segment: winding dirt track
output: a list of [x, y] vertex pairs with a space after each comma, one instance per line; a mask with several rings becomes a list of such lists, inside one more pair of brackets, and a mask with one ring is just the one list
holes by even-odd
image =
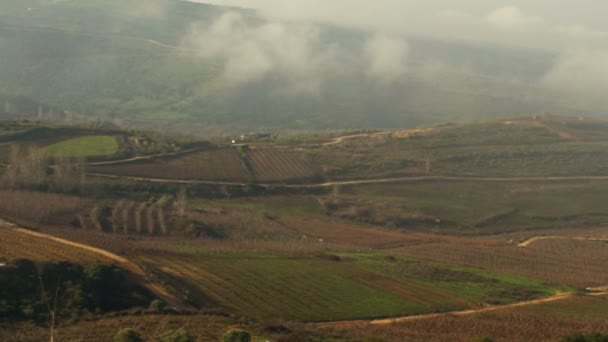
[[434, 128], [420, 128], [418, 129], [412, 129], [392, 131], [385, 131], [369, 133], [361, 133], [355, 134], [336, 137], [328, 142], [322, 143], [315, 146], [328, 146], [337, 145], [342, 143], [346, 140], [354, 139], [359, 138], [368, 138], [382, 136], [390, 135], [395, 137], [402, 138], [409, 137], [414, 135], [427, 133], [438, 130]]
[[518, 244], [517, 247], [527, 247], [533, 243], [544, 240], [559, 239], [577, 240], [582, 241], [608, 241], [608, 238], [590, 238], [578, 237], [558, 236], [540, 236], [536, 237], [533, 237], [526, 240]]
[[376, 325], [385, 325], [422, 320], [431, 319], [448, 316], [454, 316], [458, 317], [496, 311], [511, 308], [527, 306], [553, 302], [574, 296], [572, 293], [558, 293], [550, 297], [522, 302], [498, 306], [491, 306], [475, 309], [429, 314], [418, 315], [401, 317], [384, 319], [368, 320], [362, 320], [344, 321], [332, 322], [314, 323], [315, 327], [342, 328], [346, 328], [355, 326]]
[[[539, 299], [497, 306], [490, 306], [477, 309], [473, 309], [440, 313], [417, 315], [384, 319], [366, 320], [339, 321], [333, 322], [312, 323], [314, 326], [324, 328], [346, 328], [358, 326], [375, 325], [388, 325], [392, 324], [450, 316], [458, 317], [471, 315], [490, 312], [506, 309], [529, 306], [558, 301], [577, 295], [573, 293], [563, 293], [559, 292], [552, 296]], [[608, 241], [608, 238], [593, 238], [571, 237], [549, 236], [544, 236], [540, 237], [533, 237], [519, 244], [518, 247], [524, 248], [537, 241], [548, 239], [569, 239], [591, 241]], [[587, 288], [588, 296], [608, 296], [608, 285], [592, 288]]]
[[191, 149], [182, 151], [165, 153], [150, 155], [139, 156], [126, 159], [97, 162], [86, 163], [86, 165], [93, 166], [113, 165], [132, 162], [134, 161], [147, 160], [158, 158], [173, 156], [177, 156], [196, 152], [204, 150], [203, 148], [195, 148]]
[[[421, 176], [419, 177], [401, 177], [363, 180], [335, 181], [312, 184], [282, 184], [254, 183], [255, 186], [266, 188], [308, 189], [317, 188], [324, 188], [336, 186], [373, 184], [386, 183], [399, 183], [415, 181], [472, 181], [495, 182], [511, 182], [534, 181], [554, 181], [577, 180], [608, 180], [608, 176], [566, 176], [562, 177], [558, 176], [554, 177], [476, 177], [454, 176]], [[155, 183], [178, 184], [222, 185], [235, 186], [250, 186], [253, 185], [240, 182], [228, 182], [197, 180], [175, 179], [168, 179], [144, 177], [122, 176], [113, 174], [95, 173], [89, 173], [88, 175], [94, 177], [116, 179], [125, 179], [137, 181], [143, 181]]]
[[130, 272], [139, 277], [145, 282], [142, 284], [158, 297], [162, 299], [169, 304], [177, 308], [183, 307], [183, 304], [174, 296], [167, 291], [160, 285], [150, 281], [143, 270], [135, 263], [118, 255], [102, 249], [56, 237], [49, 235], [17, 227], [16, 225], [10, 222], [0, 219], [0, 227], [5, 227], [21, 234], [27, 235], [53, 241], [65, 245], [81, 249], [104, 257], [118, 264], [118, 266]]

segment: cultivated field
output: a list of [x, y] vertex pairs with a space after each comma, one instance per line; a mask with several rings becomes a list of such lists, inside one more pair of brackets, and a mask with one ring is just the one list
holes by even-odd
[[130, 162], [122, 164], [117, 164], [105, 166], [95, 166], [90, 168], [91, 172], [124, 176], [168, 179], [191, 180], [227, 181], [242, 182], [246, 182], [250, 177], [249, 173], [243, 161], [236, 150], [230, 149], [220, 149], [194, 153], [174, 159], [164, 160], [159, 158], [153, 161]]
[[415, 341], [435, 341], [439, 342], [448, 341], [473, 341], [477, 338], [488, 337], [495, 341], [505, 342], [516, 341], [559, 341], [575, 332], [589, 333], [596, 332], [608, 334], [608, 299], [604, 297], [587, 297], [573, 296], [549, 303], [506, 309], [485, 313], [462, 316], [447, 315], [429, 319], [415, 320], [389, 325], [350, 326], [346, 328], [323, 329], [326, 334], [333, 336], [340, 336], [347, 340], [364, 340], [372, 337], [388, 342]]
[[478, 267], [495, 271], [527, 275], [553, 282], [565, 284], [581, 288], [600, 286], [608, 284], [608, 275], [605, 271], [608, 260], [608, 243], [601, 241], [585, 241], [569, 239], [553, 239], [537, 241], [527, 247], [507, 246], [464, 245], [455, 243], [439, 243], [430, 245], [410, 246], [392, 250], [391, 252], [433, 260]]
[[300, 154], [293, 151], [282, 149], [257, 148], [249, 151], [248, 153], [256, 180], [262, 182], [284, 181], [309, 179], [321, 176], [320, 168], [313, 164]]
[[22, 191], [0, 190], [0, 214], [12, 219], [16, 219], [22, 222], [36, 224], [45, 224], [62, 222], [66, 223], [73, 219], [75, 216], [86, 208], [92, 205], [93, 201], [87, 198], [57, 194], [29, 191]]
[[600, 129], [607, 124], [602, 121], [583, 121], [548, 117], [535, 119], [521, 119], [464, 125], [446, 125], [437, 127], [424, 134], [400, 136], [395, 134], [363, 134], [319, 148], [306, 149], [316, 164], [327, 170], [327, 175], [333, 179], [372, 178], [423, 175], [438, 175], [492, 177], [563, 176], [608, 175], [608, 136]]
[[409, 258], [386, 258], [382, 255], [346, 253], [335, 255], [322, 253], [311, 256], [289, 257], [256, 253], [226, 252], [201, 254], [194, 251], [187, 253], [165, 253], [161, 257], [148, 253], [135, 258], [165, 282], [165, 286], [180, 290], [188, 289], [188, 297], [198, 306], [218, 305], [240, 315], [262, 320], [275, 319], [306, 321], [324, 321], [408, 315], [469, 308], [488, 303], [505, 303], [550, 295], [558, 289], [529, 278], [505, 275], [464, 267], [454, 268], [444, 264], [430, 263]]
[[111, 260], [96, 253], [91, 252], [78, 248], [64, 245], [64, 244], [47, 239], [30, 235], [16, 231], [10, 228], [0, 226], [0, 258], [6, 261], [23, 258], [32, 260], [48, 262], [53, 261], [68, 261], [74, 263], [83, 264], [111, 262]]
[[42, 150], [50, 157], [85, 157], [108, 156], [116, 154], [119, 150], [119, 145], [116, 136], [104, 135], [98, 136], [86, 136], [67, 140], [47, 146]]
[[289, 218], [280, 221], [285, 226], [297, 232], [302, 236], [311, 239], [320, 239], [326, 242], [330, 243], [379, 249], [395, 248], [399, 246], [428, 244], [436, 242], [451, 242], [466, 245], [470, 244], [493, 245], [501, 245], [505, 243], [498, 240], [492, 240], [470, 239], [423, 233], [409, 233], [401, 232], [377, 226], [372, 226], [360, 224], [343, 222], [330, 219], [309, 219]]
[[158, 158], [153, 161], [127, 162], [123, 164], [118, 164], [103, 166], [95, 166], [91, 168], [92, 172], [136, 177], [185, 180], [223, 181], [242, 182], [253, 180], [261, 182], [278, 182], [302, 180], [308, 180], [320, 177], [321, 173], [320, 168], [313, 164], [299, 153], [279, 148], [259, 148], [241, 151], [230, 148], [221, 148], [221, 149], [199, 152], [171, 159]]
[[[55, 339], [59, 341], [80, 341], [103, 342], [112, 341], [118, 331], [125, 328], [131, 328], [135, 329], [144, 336], [146, 340], [153, 341], [168, 331], [183, 328], [200, 341], [219, 341], [224, 332], [235, 324], [229, 320], [218, 316], [189, 315], [185, 316], [167, 315], [141, 315], [136, 314], [116, 317], [101, 317], [88, 320], [83, 320], [78, 323], [57, 327]], [[36, 342], [48, 340], [48, 328], [28, 323], [0, 326], [0, 340], [20, 342]]]
[[[0, 216], [57, 236], [112, 252], [157, 295], [180, 309], [185, 304], [257, 324], [268, 321], [321, 322], [393, 317], [491, 308], [491, 312], [425, 317], [382, 328], [357, 326], [353, 331], [329, 331], [338, 341], [363, 340], [373, 334], [390, 342], [406, 335], [413, 340], [469, 340], [477, 335], [490, 335], [497, 340], [521, 339], [524, 332], [536, 339], [556, 339], [577, 329], [604, 329], [597, 317], [607, 314], [599, 308], [602, 299], [569, 295], [577, 290], [607, 285], [608, 244], [605, 240], [608, 212], [604, 207], [608, 181], [600, 178], [554, 179], [486, 179], [490, 176], [544, 175], [549, 168], [566, 175], [602, 175], [607, 141], [598, 129], [585, 140], [580, 122], [513, 121], [465, 126], [445, 126], [424, 130], [424, 134], [366, 133], [335, 139], [325, 144], [302, 144], [301, 151], [269, 146], [240, 149], [208, 147], [205, 151], [158, 155], [89, 166], [89, 172], [133, 177], [137, 180], [94, 178], [72, 187], [62, 187], [61, 179], [50, 172], [41, 182], [12, 182], [8, 172], [3, 185], [19, 190], [0, 190]], [[47, 261], [106, 262], [103, 256], [69, 245], [5, 229], [0, 231], [0, 262], [21, 257]], [[123, 144], [145, 144], [145, 138], [127, 141], [100, 132], [46, 143], [48, 147], [75, 157], [81, 148], [90, 152], [110, 139]], [[128, 324], [141, 329], [148, 338], [155, 338], [161, 329], [182, 324], [192, 328], [191, 321], [179, 316], [156, 327], [128, 319], [118, 320], [95, 317], [102, 322], [95, 335], [113, 336], [116, 324]], [[544, 307], [558, 308], [558, 303], [566, 303], [550, 315], [563, 325], [553, 333], [542, 329]], [[543, 297], [556, 301], [528, 308], [519, 307], [497, 308], [504, 304], [525, 302]], [[81, 330], [89, 321], [63, 328], [64, 336], [93, 336]], [[382, 177], [425, 175], [471, 176], [387, 180]], [[331, 179], [351, 180], [369, 178], [369, 183], [332, 184]], [[205, 181], [218, 184], [172, 184], [170, 180]], [[200, 316], [202, 321], [222, 327], [225, 320]], [[203, 329], [191, 328], [200, 338], [216, 339], [216, 332], [204, 335]], [[521, 332], [509, 328], [504, 322], [520, 322]], [[296, 183], [325, 183], [312, 190]], [[36, 329], [19, 336], [33, 341]], [[83, 198], [51, 192], [83, 193]], [[254, 187], [255, 182], [277, 185]], [[28, 139], [30, 133], [23, 131], [20, 139]]]
[[46, 153], [49, 157], [93, 157], [108, 156], [116, 154], [122, 147], [118, 140], [119, 136], [128, 134], [112, 131], [98, 130], [69, 127], [55, 127], [33, 126], [10, 132], [6, 134], [0, 134], [0, 161], [4, 162], [8, 161], [12, 143], [20, 145], [22, 151], [27, 151], [32, 148], [41, 150]]
[[523, 181], [502, 182], [497, 181], [455, 180], [449, 181], [429, 180], [405, 182], [398, 184], [374, 184], [339, 187], [339, 194], [331, 212], [335, 216], [340, 216], [351, 220], [369, 222], [402, 229], [444, 232], [450, 234], [487, 235], [519, 231], [532, 231], [546, 229], [556, 229], [593, 228], [608, 225], [608, 213], [604, 205], [605, 194], [608, 190], [608, 181], [604, 180]]

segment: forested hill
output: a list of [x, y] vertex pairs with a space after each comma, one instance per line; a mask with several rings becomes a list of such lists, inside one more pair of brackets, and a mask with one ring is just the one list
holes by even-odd
[[482, 44], [447, 42], [416, 37], [390, 37], [318, 24], [268, 22], [251, 11], [172, 0], [3, 0], [0, 5], [0, 117], [51, 120], [87, 120], [110, 121], [118, 125], [156, 127], [165, 126], [188, 127], [195, 131], [212, 126], [222, 130], [289, 129], [407, 127], [430, 123], [538, 113], [569, 114], [595, 114], [597, 109], [571, 105], [568, 101], [560, 102], [540, 85], [543, 76], [552, 66], [554, 57], [551, 53], [519, 49], [498, 48]]

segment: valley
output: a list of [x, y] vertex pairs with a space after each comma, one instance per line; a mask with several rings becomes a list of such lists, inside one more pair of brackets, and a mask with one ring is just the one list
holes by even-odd
[[[130, 131], [113, 131], [118, 148], [100, 157], [95, 150], [83, 150], [91, 156], [75, 156], [69, 142], [84, 136], [109, 136], [104, 130], [80, 131], [65, 127], [24, 127], [8, 130], [3, 137], [8, 144], [0, 216], [35, 231], [31, 232], [3, 223], [0, 257], [8, 263], [21, 257], [44, 262], [109, 263], [123, 269], [174, 310], [175, 320], [186, 321], [194, 312], [210, 322], [247, 322], [244, 327], [271, 339], [271, 335], [260, 330], [265, 322], [283, 322], [288, 336], [324, 334], [348, 336], [374, 330], [375, 326], [387, 324], [398, 331], [418, 321], [440, 322], [507, 313], [529, 315], [531, 308], [577, 301], [600, 305], [607, 295], [600, 289], [608, 283], [603, 270], [608, 260], [606, 214], [601, 199], [608, 182], [608, 174], [603, 173], [601, 154], [594, 154], [594, 162], [580, 165], [584, 157], [560, 158], [561, 153], [574, 147], [593, 151], [605, 142], [598, 134], [589, 143], [587, 133], [570, 134], [566, 142], [558, 132], [541, 130], [535, 121], [512, 119], [518, 126], [501, 122], [422, 129], [413, 134], [389, 131], [313, 139], [331, 143], [269, 141], [233, 147], [207, 142], [182, 142], [173, 139], [136, 136], [148, 146], [135, 145]], [[16, 164], [44, 167], [45, 172], [25, 183], [9, 182], [14, 161], [9, 152], [22, 141], [34, 152]], [[494, 171], [499, 169], [479, 167], [475, 172], [452, 172], [454, 155], [470, 154], [458, 162], [461, 166], [490, 153], [499, 153], [492, 163], [516, 171], [512, 176]], [[559, 124], [565, 130], [580, 124], [579, 120], [550, 117], [540, 118], [543, 127]], [[546, 151], [529, 159], [507, 151], [525, 147]], [[61, 148], [39, 162], [36, 153], [48, 153], [50, 145]], [[488, 130], [492, 131], [493, 144], [480, 146]], [[66, 321], [57, 331], [76, 331]], [[45, 131], [45, 139], [32, 139], [33, 132]], [[59, 171], [66, 172], [74, 182], [64, 183]], [[55, 162], [67, 157], [69, 168]], [[468, 144], [462, 135], [475, 134]], [[547, 176], [537, 177], [534, 170], [542, 170]], [[578, 324], [573, 316], [567, 318], [568, 324]], [[604, 123], [596, 122], [584, 127], [599, 127]], [[24, 247], [30, 242], [45, 248]], [[461, 144], [450, 144], [448, 139], [458, 139]], [[352, 155], [348, 164], [342, 156]]]

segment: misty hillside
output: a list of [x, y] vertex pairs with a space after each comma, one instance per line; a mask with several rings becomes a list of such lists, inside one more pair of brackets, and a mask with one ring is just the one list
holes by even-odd
[[416, 37], [403, 37], [351, 30], [321, 24], [270, 22], [250, 11], [168, 0], [3, 0], [0, 5], [0, 116], [7, 118], [35, 118], [43, 120], [84, 120], [88, 118], [128, 126], [158, 127], [167, 123], [174, 127], [207, 127], [215, 127], [216, 132], [259, 129], [377, 128], [406, 127], [446, 121], [462, 121], [537, 113], [576, 115], [599, 113], [592, 104], [572, 102], [555, 95], [551, 89], [543, 86], [545, 76], [553, 67], [555, 56], [549, 52], [507, 48], [478, 43], [452, 42]]

